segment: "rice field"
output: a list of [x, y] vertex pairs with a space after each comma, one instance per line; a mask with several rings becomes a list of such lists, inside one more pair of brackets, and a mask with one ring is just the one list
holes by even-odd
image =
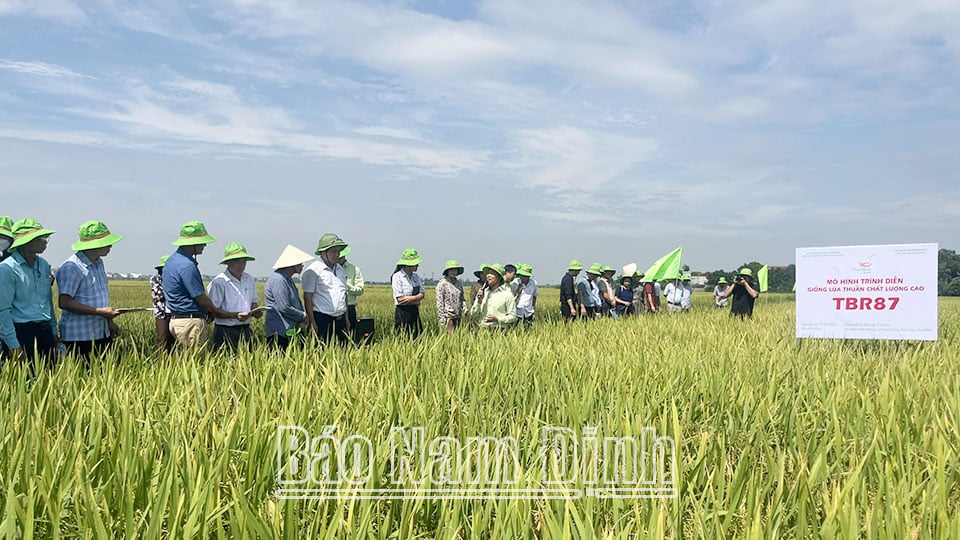
[[[741, 322], [712, 307], [709, 295], [697, 293], [692, 312], [567, 325], [559, 321], [557, 289], [542, 289], [536, 326], [500, 334], [463, 329], [450, 337], [439, 331], [430, 293], [421, 312], [428, 332], [416, 343], [393, 336], [390, 289], [371, 287], [361, 299], [360, 315], [376, 317], [377, 341], [366, 348], [322, 349], [311, 344], [282, 354], [259, 347], [235, 356], [205, 353], [165, 356], [155, 354], [153, 320], [148, 313], [127, 314], [116, 320], [124, 332], [119, 345], [87, 370], [70, 359], [30, 380], [22, 366], [7, 363], [0, 371], [0, 538], [615, 538], [656, 537], [691, 538], [960, 538], [960, 367], [960, 300], [941, 298], [939, 342], [899, 343], [794, 340], [793, 296], [769, 294], [759, 300], [754, 320]], [[335, 424], [340, 432], [386, 441], [392, 426], [422, 426], [427, 437], [514, 436], [519, 442], [519, 482], [535, 486], [541, 469], [536, 443], [544, 426], [595, 427], [603, 434], [630, 435], [650, 426], [675, 441], [675, 499], [570, 498], [514, 500], [495, 498], [422, 500], [406, 499], [278, 500], [277, 429], [294, 424], [315, 433]], [[147, 282], [113, 282], [113, 307], [150, 306]], [[387, 471], [378, 469], [372, 483], [382, 482]], [[567, 487], [585, 488], [583, 478]]]

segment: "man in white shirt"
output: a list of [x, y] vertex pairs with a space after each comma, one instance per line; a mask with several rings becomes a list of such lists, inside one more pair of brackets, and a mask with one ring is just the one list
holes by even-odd
[[667, 303], [667, 310], [670, 312], [678, 312], [682, 310], [681, 304], [683, 293], [679, 276], [669, 282], [663, 289], [663, 295]]
[[681, 279], [680, 288], [681, 286], [681, 307], [683, 311], [690, 311], [692, 304], [692, 288], [690, 275], [684, 274]]
[[[208, 285], [207, 294], [214, 306], [223, 311], [246, 314], [258, 307], [259, 299], [255, 281], [251, 275], [245, 272], [247, 261], [256, 259], [247, 253], [244, 246], [238, 243], [229, 243], [225, 248], [224, 257], [219, 263], [228, 265], [226, 270], [217, 275]], [[247, 346], [253, 341], [249, 316], [232, 318], [215, 318], [213, 345], [216, 350], [226, 345], [231, 351], [236, 351], [241, 341]], [[259, 317], [263, 316], [263, 311], [256, 311], [252, 316]]]
[[334, 336], [340, 345], [346, 345], [352, 327], [347, 316], [347, 287], [345, 271], [338, 262], [342, 250], [347, 247], [347, 243], [335, 234], [326, 232], [321, 238], [315, 253], [321, 257], [305, 268], [301, 275], [304, 303], [308, 323], [318, 337], [325, 342], [329, 342]]
[[517, 316], [523, 323], [528, 325], [533, 323], [536, 306], [536, 302], [539, 294], [537, 283], [532, 277], [533, 268], [531, 265], [520, 263], [515, 273], [519, 277], [516, 294], [517, 306]]

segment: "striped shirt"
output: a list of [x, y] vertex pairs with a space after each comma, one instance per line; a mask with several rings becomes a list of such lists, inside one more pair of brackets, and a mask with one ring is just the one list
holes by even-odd
[[[102, 258], [92, 264], [83, 252], [77, 252], [65, 261], [60, 267], [56, 275], [59, 294], [68, 296], [82, 305], [94, 308], [109, 307], [108, 282]], [[63, 341], [89, 341], [108, 338], [110, 334], [107, 319], [101, 316], [75, 313], [67, 310], [62, 310], [60, 326], [60, 336]]]

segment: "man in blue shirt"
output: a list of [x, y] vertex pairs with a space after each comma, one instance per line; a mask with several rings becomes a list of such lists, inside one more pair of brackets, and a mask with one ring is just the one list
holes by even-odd
[[59, 267], [56, 277], [59, 293], [58, 304], [61, 309], [60, 338], [67, 348], [85, 360], [89, 359], [91, 353], [99, 353], [108, 348], [113, 338], [119, 335], [120, 331], [113, 319], [121, 313], [110, 306], [108, 284], [103, 259], [111, 250], [112, 245], [122, 239], [122, 235], [112, 234], [104, 223], [90, 220], [79, 227], [79, 240], [70, 247], [76, 252]]
[[49, 363], [54, 360], [57, 344], [57, 325], [52, 302], [52, 274], [50, 264], [38, 255], [45, 251], [49, 237], [55, 232], [44, 228], [37, 222], [31, 219], [23, 219], [13, 224], [12, 231], [14, 239], [10, 247], [12, 255], [0, 264], [0, 338], [2, 345], [0, 355], [29, 360], [32, 364], [38, 356]]
[[162, 277], [163, 290], [167, 308], [171, 312], [170, 331], [179, 346], [188, 347], [205, 344], [204, 331], [208, 319], [216, 318], [246, 321], [250, 316], [248, 312], [230, 312], [222, 310], [215, 306], [206, 293], [199, 268], [195, 257], [203, 252], [206, 244], [213, 242], [217, 239], [208, 234], [203, 222], [191, 221], [182, 226], [179, 239], [172, 244], [179, 247], [166, 261]]

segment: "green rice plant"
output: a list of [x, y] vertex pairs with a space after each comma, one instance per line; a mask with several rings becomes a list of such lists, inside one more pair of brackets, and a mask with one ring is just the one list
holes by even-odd
[[[959, 301], [941, 298], [939, 342], [795, 341], [792, 295], [764, 295], [752, 320], [740, 321], [711, 306], [709, 294], [696, 293], [692, 312], [564, 324], [559, 318], [557, 290], [542, 288], [536, 325], [496, 334], [466, 327], [449, 336], [439, 329], [429, 293], [421, 313], [428, 331], [416, 342], [393, 334], [390, 289], [371, 286], [361, 299], [360, 314], [376, 319], [377, 340], [367, 347], [324, 348], [312, 341], [285, 352], [269, 351], [262, 342], [263, 320], [254, 321], [255, 348], [234, 355], [206, 350], [166, 355], [154, 353], [154, 323], [149, 313], [131, 313], [116, 320], [124, 333], [111, 351], [86, 367], [69, 358], [31, 378], [25, 367], [9, 362], [0, 369], [0, 538], [236, 538], [484, 538], [787, 537], [948, 538], [960, 536], [960, 433]], [[361, 434], [375, 441], [378, 467], [368, 487], [386, 486], [386, 443], [392, 426], [422, 426], [426, 437], [514, 436], [518, 442], [518, 486], [542, 488], [539, 446], [543, 426], [595, 427], [606, 436], [636, 436], [647, 425], [675, 440], [677, 498], [660, 500], [585, 498], [517, 500], [491, 498], [423, 500], [278, 500], [276, 429], [298, 424], [313, 434], [332, 424], [343, 434]], [[149, 287], [143, 282], [112, 283], [114, 306], [149, 306]], [[569, 488], [588, 488], [582, 478], [570, 482]]]

